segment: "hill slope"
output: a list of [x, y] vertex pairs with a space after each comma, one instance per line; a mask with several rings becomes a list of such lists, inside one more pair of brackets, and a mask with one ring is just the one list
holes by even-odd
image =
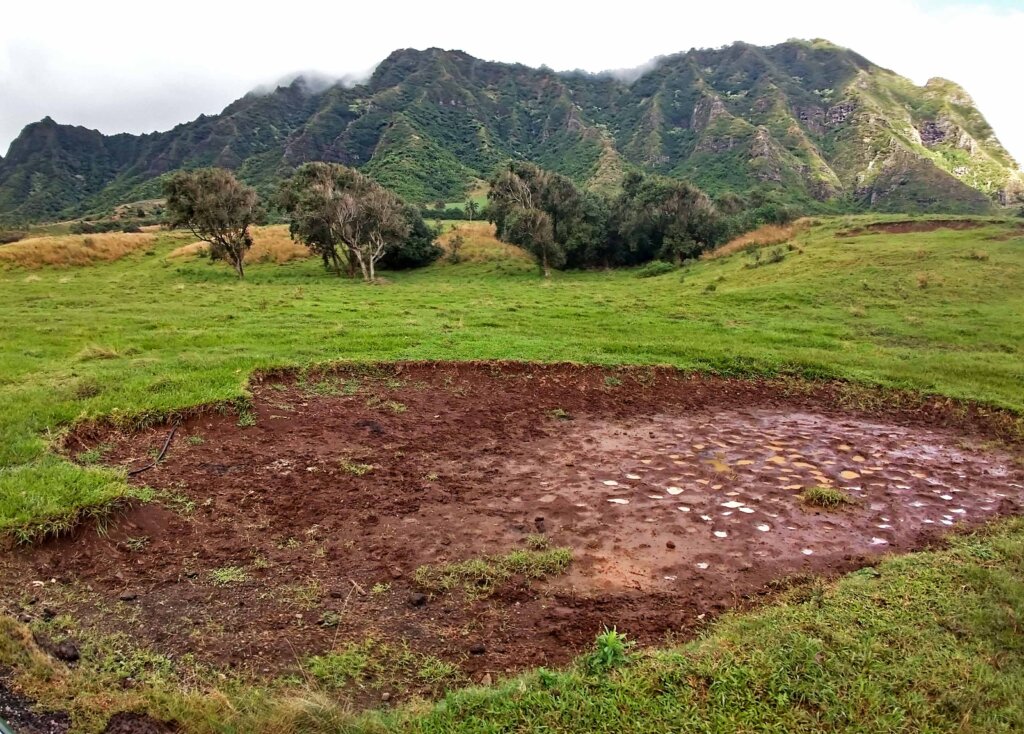
[[984, 211], [994, 205], [1024, 201], [1024, 176], [964, 90], [947, 80], [933, 79], [922, 88], [850, 51], [823, 41], [793, 41], [766, 48], [739, 43], [718, 50], [696, 50], [664, 58], [631, 83], [611, 77], [482, 61], [457, 50], [399, 50], [383, 61], [365, 84], [314, 91], [301, 78], [268, 94], [250, 93], [215, 116], [204, 116], [161, 133], [111, 136], [45, 119], [26, 127], [0, 162], [0, 219], [36, 220], [91, 211], [158, 194], [160, 176], [177, 168], [216, 164], [237, 170], [244, 179], [267, 191], [294, 166], [309, 160], [337, 161], [356, 166], [410, 198], [421, 201], [462, 197], [469, 185], [507, 158], [530, 159], [595, 187], [613, 187], [625, 169], [634, 168], [691, 179], [712, 192], [761, 190], [803, 203], [828, 202], [851, 209]]

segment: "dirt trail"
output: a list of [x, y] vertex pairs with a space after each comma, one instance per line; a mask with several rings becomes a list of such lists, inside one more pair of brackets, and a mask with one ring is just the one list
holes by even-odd
[[[164, 501], [132, 510], [104, 539], [91, 531], [8, 556], [0, 570], [0, 589], [9, 600], [33, 595], [37, 604], [74, 614], [101, 631], [121, 630], [156, 648], [265, 674], [289, 670], [299, 657], [367, 638], [398, 642], [457, 663], [471, 678], [571, 660], [607, 624], [647, 644], [686, 637], [719, 612], [762, 596], [779, 579], [811, 572], [833, 574], [865, 565], [884, 552], [918, 549], [947, 530], [1019, 511], [1024, 493], [1024, 469], [1008, 451], [984, 448], [996, 425], [983, 414], [940, 402], [887, 406], [872, 413], [844, 410], [842, 389], [832, 384], [786, 394], [781, 383], [717, 379], [655, 369], [609, 370], [569, 366], [410, 364], [376, 370], [352, 370], [317, 379], [268, 378], [253, 387], [255, 426], [239, 427], [237, 416], [211, 412], [182, 422], [163, 464], [135, 479], [164, 492]], [[508, 552], [539, 532], [575, 553], [570, 574], [539, 584], [514, 583], [489, 599], [469, 603], [457, 595], [437, 595], [420, 607], [410, 603], [416, 567]], [[110, 463], [140, 467], [164, 443], [167, 426], [132, 435], [80, 431], [68, 444], [71, 452], [106, 444]], [[796, 497], [802, 489], [820, 485], [843, 488], [858, 504], [840, 512], [813, 511]], [[218, 586], [212, 574], [229, 566], [243, 570], [245, 580]], [[337, 629], [317, 624], [327, 611], [342, 619]]]

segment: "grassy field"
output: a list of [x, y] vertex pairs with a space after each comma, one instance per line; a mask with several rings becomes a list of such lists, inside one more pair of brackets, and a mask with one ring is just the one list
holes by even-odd
[[[52, 452], [55, 440], [74, 422], [102, 418], [133, 425], [200, 403], [242, 400], [253, 369], [351, 360], [438, 359], [517, 359], [673, 365], [732, 374], [785, 374], [837, 378], [940, 394], [1024, 412], [1024, 230], [992, 220], [979, 229], [836, 237], [873, 219], [843, 217], [795, 228], [789, 242], [705, 260], [655, 277], [639, 277], [640, 271], [560, 273], [545, 283], [528, 261], [491, 241], [478, 222], [468, 231], [468, 262], [388, 275], [373, 287], [324, 274], [316, 259], [259, 258], [239, 283], [227, 268], [176, 250], [193, 242], [186, 234], [150, 233], [114, 260], [82, 267], [0, 262], [0, 530], [27, 539], [66, 528], [132, 492], [116, 471], [69, 462]], [[479, 731], [949, 731], [1004, 732], [1024, 730], [1024, 523], [1012, 521], [941, 551], [894, 559], [837, 583], [802, 585], [782, 604], [716, 624], [699, 642], [664, 652], [586, 659], [564, 672], [540, 671], [494, 687], [451, 693], [442, 703], [354, 717], [311, 681], [256, 688], [116, 642], [98, 641], [78, 670], [60, 668], [34, 648], [24, 626], [0, 618], [0, 667], [14, 668], [16, 683], [45, 704], [73, 711], [82, 731], [100, 731], [102, 712], [131, 707], [178, 719], [194, 732]], [[59, 618], [50, 624], [73, 630], [75, 621]]]
[[55, 531], [129, 490], [120, 477], [104, 469], [81, 467], [57, 457], [50, 449], [62, 430], [76, 421], [102, 417], [130, 424], [193, 405], [244, 398], [247, 378], [253, 369], [344, 360], [447, 359], [520, 359], [669, 365], [734, 374], [792, 373], [812, 377], [838, 377], [971, 399], [1017, 410], [1024, 409], [1024, 240], [1014, 224], [993, 223], [976, 230], [835, 237], [865, 220], [831, 219], [798, 231], [789, 245], [705, 261], [655, 277], [638, 279], [636, 271], [562, 273], [545, 283], [521, 257], [433, 267], [421, 271], [387, 274], [387, 284], [369, 286], [325, 274], [315, 258], [254, 265], [242, 283], [227, 268], [197, 257], [167, 257], [192, 238], [180, 234], [133, 235], [152, 239], [148, 246], [113, 262], [85, 267], [0, 270], [0, 316], [4, 325], [4, 348], [0, 356], [0, 530], [29, 536], [41, 529]]

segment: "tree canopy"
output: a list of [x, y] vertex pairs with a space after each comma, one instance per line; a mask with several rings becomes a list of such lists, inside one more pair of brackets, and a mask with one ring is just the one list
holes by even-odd
[[[321, 256], [325, 266], [341, 273], [343, 267], [353, 276], [357, 267], [367, 283], [375, 279], [377, 266], [390, 252], [394, 263], [401, 267], [413, 267], [436, 259], [440, 252], [433, 243], [435, 235], [425, 224], [418, 212], [390, 191], [358, 171], [339, 164], [316, 162], [303, 165], [281, 186], [278, 204], [289, 216], [291, 234]], [[410, 244], [403, 256], [395, 254], [406, 243]]]
[[240, 278], [244, 277], [244, 258], [253, 241], [248, 227], [258, 222], [262, 215], [256, 191], [238, 181], [230, 171], [218, 168], [207, 168], [190, 171], [178, 171], [163, 185], [166, 198], [167, 224], [173, 228], [187, 228], [199, 239], [210, 244], [210, 259], [225, 261], [232, 265]]
[[636, 173], [626, 174], [621, 191], [613, 197], [578, 189], [571, 179], [529, 163], [513, 162], [497, 172], [490, 182], [488, 217], [496, 226], [498, 238], [531, 252], [546, 277], [554, 267], [605, 267], [643, 263], [653, 259], [680, 261], [694, 257], [721, 241], [730, 232], [730, 224], [704, 192], [687, 182]]

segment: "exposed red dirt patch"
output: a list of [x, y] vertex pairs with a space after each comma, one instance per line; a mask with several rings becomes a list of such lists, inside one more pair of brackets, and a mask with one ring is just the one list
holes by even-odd
[[[134, 479], [164, 492], [163, 502], [133, 509], [104, 538], [91, 531], [11, 554], [3, 563], [0, 589], [9, 600], [26, 593], [103, 631], [125, 630], [141, 643], [263, 675], [292, 670], [297, 659], [370, 637], [456, 662], [471, 679], [529, 667], [566, 663], [605, 626], [614, 626], [646, 644], [687, 637], [719, 611], [759, 598], [781, 578], [808, 573], [834, 574], [865, 565], [884, 552], [918, 549], [946, 530], [1018, 511], [1024, 491], [1024, 471], [1005, 450], [980, 448], [1006, 424], [1002, 416], [944, 401], [890, 401], [873, 411], [844, 409], [847, 395], [839, 384], [801, 385], [692, 376], [668, 369], [611, 370], [567, 365], [483, 364], [406, 364], [350, 370], [298, 381], [286, 375], [267, 376], [252, 386], [254, 426], [240, 427], [238, 415], [212, 411], [183, 420], [163, 463]], [[439, 594], [420, 606], [411, 603], [415, 568], [523, 549], [531, 533], [574, 551], [570, 573], [541, 583], [513, 582], [488, 599], [468, 602], [458, 594]], [[169, 434], [166, 425], [129, 436], [85, 430], [71, 437], [69, 450], [110, 443], [107, 460], [130, 468], [145, 465]], [[798, 492], [814, 484], [842, 487], [858, 504], [840, 513], [804, 508]], [[245, 576], [218, 586], [217, 570], [237, 568]], [[325, 612], [337, 616], [337, 628], [319, 625]]]
[[837, 233], [836, 237], [850, 237], [867, 234], [883, 233], [892, 234], [923, 233], [935, 231], [939, 229], [966, 230], [987, 226], [988, 222], [976, 220], [909, 220], [896, 222], [879, 222]]

